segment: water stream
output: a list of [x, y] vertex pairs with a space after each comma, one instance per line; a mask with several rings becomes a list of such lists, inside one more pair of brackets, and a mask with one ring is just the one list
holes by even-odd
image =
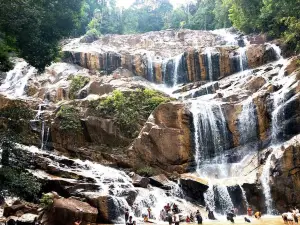
[[179, 76], [178, 72], [179, 70], [180, 64], [183, 54], [179, 54], [181, 55], [176, 56], [173, 63], [174, 65], [173, 83], [173, 86], [176, 86], [178, 84], [179, 80]]

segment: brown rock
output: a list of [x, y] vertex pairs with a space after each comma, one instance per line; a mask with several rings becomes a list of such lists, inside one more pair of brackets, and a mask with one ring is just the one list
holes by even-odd
[[255, 93], [256, 92], [260, 89], [266, 84], [266, 80], [262, 77], [258, 76], [260, 77], [254, 77], [244, 85], [246, 90], [248, 90], [252, 93]]
[[[184, 172], [187, 168], [187, 163], [189, 162], [191, 153], [190, 126], [190, 113], [185, 108], [185, 104], [174, 102], [162, 104], [152, 114], [142, 130], [139, 136], [133, 144], [133, 148], [135, 152], [142, 160], [171, 172], [176, 171]], [[135, 162], [138, 163], [139, 159]]]

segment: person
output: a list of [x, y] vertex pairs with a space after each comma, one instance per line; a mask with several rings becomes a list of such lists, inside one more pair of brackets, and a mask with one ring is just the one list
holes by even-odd
[[175, 225], [179, 225], [179, 221], [180, 223], [178, 215], [174, 214], [173, 218], [174, 222]]
[[283, 213], [282, 216], [282, 218], [284, 222], [284, 224], [287, 224], [288, 222], [287, 217], [287, 213]]
[[287, 224], [293, 225], [294, 219], [293, 214], [291, 212], [287, 212], [286, 214], [287, 218]]
[[198, 211], [200, 210], [197, 210], [196, 215], [196, 217], [198, 224], [202, 224], [202, 220], [203, 220], [200, 212]]
[[129, 219], [127, 223], [125, 224], [128, 225], [134, 225], [134, 222], [132, 220], [132, 216], [129, 216]]
[[166, 213], [164, 209], [162, 209], [160, 213], [160, 219], [163, 221], [165, 221], [166, 217]]
[[192, 213], [190, 213], [190, 221], [193, 222], [194, 222], [194, 217]]
[[261, 211], [260, 213], [259, 211], [254, 214], [254, 215], [256, 219], [260, 219], [262, 214], [261, 215]]
[[167, 205], [164, 207], [166, 212], [168, 213], [170, 210], [170, 204], [168, 202]]
[[172, 216], [169, 212], [168, 215], [168, 219], [169, 225], [172, 225], [173, 220], [172, 222]]
[[215, 216], [214, 215], [213, 211], [209, 210], [208, 213], [208, 219], [212, 220], [216, 220]]
[[250, 218], [252, 215], [252, 210], [249, 206], [247, 210], [247, 214]]
[[191, 222], [190, 217], [188, 215], [186, 218], [186, 222], [189, 223]]
[[298, 220], [299, 215], [300, 217], [299, 210], [295, 207], [293, 211], [292, 209], [292, 211], [294, 218], [295, 223], [296, 223], [300, 222]]
[[178, 207], [174, 202], [172, 211], [175, 213], [179, 213]]
[[81, 221], [76, 221], [75, 220], [74, 225], [79, 225], [83, 222]]
[[151, 208], [149, 206], [147, 210], [148, 212], [148, 218], [151, 219]]
[[207, 204], [206, 208], [206, 212], [209, 212], [210, 210], [209, 206]]
[[250, 223], [251, 223], [250, 219], [249, 219], [246, 217], [244, 217], [245, 222]]
[[130, 210], [126, 209], [125, 214], [125, 222], [126, 224], [129, 218], [129, 211]]
[[234, 210], [231, 210], [231, 211], [227, 213], [227, 220], [232, 222], [233, 224], [234, 222], [234, 217], [237, 215], [234, 214]]

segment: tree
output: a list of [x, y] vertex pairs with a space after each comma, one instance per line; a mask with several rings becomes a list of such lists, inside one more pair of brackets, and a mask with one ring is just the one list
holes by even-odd
[[55, 59], [59, 51], [58, 42], [64, 37], [69, 37], [77, 24], [80, 13], [82, 0], [42, 0], [38, 1], [34, 0], [4, 0], [0, 2], [0, 32], [4, 34], [4, 40], [12, 39], [11, 45], [17, 50], [18, 55], [27, 61], [41, 71]]

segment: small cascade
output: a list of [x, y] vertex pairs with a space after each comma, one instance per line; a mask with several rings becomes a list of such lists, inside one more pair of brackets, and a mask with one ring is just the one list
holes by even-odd
[[216, 203], [220, 204], [219, 205], [220, 210], [223, 214], [227, 212], [228, 212], [234, 208], [234, 206], [233, 204], [227, 188], [226, 186], [222, 185], [217, 185], [218, 186], [215, 186], [216, 195], [215, 193], [216, 199]]
[[148, 55], [147, 53], [147, 77], [149, 81], [154, 82], [154, 76], [153, 65], [153, 61], [151, 55]]
[[246, 53], [246, 47], [242, 47], [240, 48], [239, 49], [239, 55], [240, 67], [240, 71], [242, 72], [247, 69], [247, 65], [248, 63]]
[[25, 89], [26, 86], [29, 78], [36, 73], [36, 69], [33, 67], [29, 66], [29, 64], [24, 61], [18, 61], [15, 66], [14, 69], [8, 72], [3, 84], [0, 87], [0, 92], [3, 92], [14, 97], [19, 97], [23, 96]]
[[270, 48], [271, 48], [275, 51], [277, 59], [278, 60], [284, 59], [283, 58], [282, 54], [281, 56], [282, 51], [281, 51], [280, 47], [274, 44], [269, 44]]
[[240, 184], [239, 186], [242, 192], [242, 197], [245, 204], [247, 210], [249, 208], [249, 204], [247, 199], [245, 190], [244, 189]]
[[257, 129], [257, 123], [256, 108], [254, 103], [253, 102], [252, 98], [248, 98], [244, 103], [243, 106], [242, 111], [239, 117], [239, 125], [240, 141], [240, 145], [241, 145], [258, 140], [257, 139], [258, 134]]
[[270, 177], [271, 161], [273, 154], [272, 152], [268, 157], [264, 166], [262, 174], [260, 180], [262, 185], [263, 191], [265, 198], [265, 202], [267, 210], [267, 214], [271, 215], [274, 212], [273, 207], [273, 202], [271, 193], [270, 182]]
[[209, 210], [215, 211], [215, 199], [214, 190], [214, 186], [210, 184], [208, 189], [204, 194], [204, 198], [206, 206], [207, 206], [211, 209]]
[[[194, 132], [195, 148], [195, 156], [197, 164], [197, 169], [206, 161], [210, 162], [214, 158], [218, 156], [219, 161], [222, 157], [224, 147], [228, 146], [227, 139], [227, 127], [225, 119], [222, 111], [220, 107], [214, 107], [214, 104], [210, 104], [206, 102], [197, 101], [193, 101], [192, 104], [191, 110], [193, 114], [194, 123], [194, 127], [195, 133]], [[221, 161], [218, 162], [221, 163]]]
[[212, 58], [212, 52], [211, 48], [206, 48], [205, 52], [207, 57], [208, 70], [209, 80], [212, 81], [213, 81], [213, 73]]
[[173, 86], [176, 86], [178, 84], [179, 80], [179, 76], [178, 72], [180, 65], [180, 64], [183, 54], [179, 54], [181, 55], [176, 56], [173, 63], [174, 67], [173, 82]]
[[279, 92], [281, 93], [274, 93], [273, 98], [273, 107], [274, 109], [272, 113], [272, 143], [275, 144], [277, 143], [278, 139], [278, 135], [280, 132], [280, 125], [282, 120], [283, 114], [283, 110], [282, 105], [284, 102], [284, 92]]

